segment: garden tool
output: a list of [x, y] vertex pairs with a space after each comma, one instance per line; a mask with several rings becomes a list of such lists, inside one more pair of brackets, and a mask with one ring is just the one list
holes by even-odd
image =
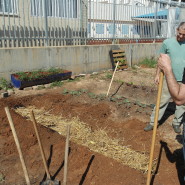
[[65, 152], [64, 167], [64, 174], [63, 185], [67, 185], [67, 174], [68, 160], [69, 146], [69, 141], [70, 129], [70, 125], [67, 125], [67, 132], [66, 139]]
[[40, 183], [40, 185], [60, 185], [60, 182], [57, 180], [51, 180], [51, 178], [48, 167], [46, 163], [45, 153], [44, 155], [44, 153], [42, 144], [40, 138], [37, 127], [37, 125], [33, 111], [31, 111], [31, 119], [33, 123], [35, 131], [39, 146], [41, 153], [41, 157], [42, 155], [43, 162], [47, 177], [47, 180]]
[[106, 97], [107, 96], [108, 96], [111, 86], [114, 76], [118, 66], [119, 62], [120, 61], [118, 61], [115, 68], [111, 81], [108, 89]]
[[17, 136], [13, 121], [9, 111], [9, 108], [7, 107], [5, 107], [5, 111], [7, 115], [8, 120], [12, 131], [13, 135], [16, 145], [19, 155], [23, 170], [26, 181], [26, 184], [29, 185], [30, 185], [30, 181], [27, 170], [23, 156], [19, 141]]
[[159, 110], [161, 97], [163, 82], [164, 73], [162, 72], [160, 72], [160, 76], [158, 88], [158, 93], [157, 97], [156, 108], [154, 122], [153, 132], [152, 141], [150, 155], [149, 165], [148, 166], [147, 181], [146, 185], [150, 185], [151, 173], [152, 169], [152, 165], [154, 150], [155, 142], [157, 127], [158, 122]]

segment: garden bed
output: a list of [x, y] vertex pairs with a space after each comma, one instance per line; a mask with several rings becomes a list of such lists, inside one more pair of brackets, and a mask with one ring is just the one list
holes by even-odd
[[[116, 73], [110, 92], [111, 99], [102, 95], [106, 94], [110, 81], [107, 74], [87, 76], [83, 78], [65, 83], [61, 87], [53, 89], [49, 89], [22, 91], [15, 91], [15, 95], [0, 100], [0, 118], [1, 122], [0, 127], [0, 184], [7, 185], [25, 185], [25, 180], [17, 151], [4, 109], [5, 106], [9, 106], [10, 110], [21, 145], [27, 166], [31, 184], [36, 185], [40, 183], [45, 177], [45, 173], [38, 145], [32, 123], [29, 118], [30, 114], [30, 110], [34, 110], [36, 118], [39, 124], [39, 130], [50, 172], [52, 177], [62, 182], [63, 176], [63, 171], [65, 143], [65, 124], [71, 123], [70, 148], [68, 166], [68, 184], [99, 185], [139, 185], [146, 184], [145, 161], [145, 156], [148, 160], [151, 144], [152, 132], [144, 132], [143, 129], [149, 120], [152, 109], [151, 104], [155, 103], [157, 91], [154, 85], [151, 76], [155, 75], [155, 71], [144, 69], [143, 72], [140, 70], [129, 70]], [[157, 133], [154, 156], [156, 167], [157, 167], [152, 178], [153, 185], [161, 184], [168, 185], [179, 185], [183, 177], [183, 161], [181, 149], [182, 145], [177, 142], [178, 135], [175, 134], [170, 124], [173, 118], [169, 117], [162, 126], [158, 128]], [[139, 160], [136, 161], [135, 154], [139, 154]], [[144, 163], [140, 161], [144, 155]], [[124, 83], [120, 80], [124, 79]], [[166, 142], [167, 144], [161, 142], [160, 141]]]
[[[51, 73], [47, 71], [43, 71], [29, 72], [25, 72], [13, 74], [11, 74], [11, 82], [14, 87], [21, 89], [32, 86], [44, 84], [51, 83], [51, 82], [65, 80], [70, 78], [72, 74], [72, 72], [67, 70], [61, 70], [61, 72], [57, 72], [56, 74], [52, 72], [53, 73]], [[32, 75], [34, 74], [35, 76]]]

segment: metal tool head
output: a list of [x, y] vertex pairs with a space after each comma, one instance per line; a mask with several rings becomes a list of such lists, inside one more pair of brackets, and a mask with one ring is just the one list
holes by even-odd
[[57, 180], [47, 180], [45, 181], [40, 183], [40, 185], [60, 185], [60, 182]]

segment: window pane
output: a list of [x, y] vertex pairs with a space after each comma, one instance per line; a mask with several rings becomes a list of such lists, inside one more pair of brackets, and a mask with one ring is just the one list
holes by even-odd
[[3, 12], [3, 0], [0, 0], [0, 12]]
[[[73, 18], [77, 18], [77, 0], [46, 0], [46, 4], [47, 16], [56, 17]], [[45, 0], [31, 0], [31, 15], [34, 16], [41, 16], [43, 15], [44, 5]], [[0, 0], [1, 1], [3, 0]]]
[[16, 0], [0, 0], [0, 12], [7, 13], [16, 13], [17, 12], [16, 5]]

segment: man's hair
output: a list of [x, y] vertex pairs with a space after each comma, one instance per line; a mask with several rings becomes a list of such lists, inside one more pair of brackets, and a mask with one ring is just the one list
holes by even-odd
[[181, 29], [185, 30], [185, 22], [181, 22], [177, 28], [177, 30]]

